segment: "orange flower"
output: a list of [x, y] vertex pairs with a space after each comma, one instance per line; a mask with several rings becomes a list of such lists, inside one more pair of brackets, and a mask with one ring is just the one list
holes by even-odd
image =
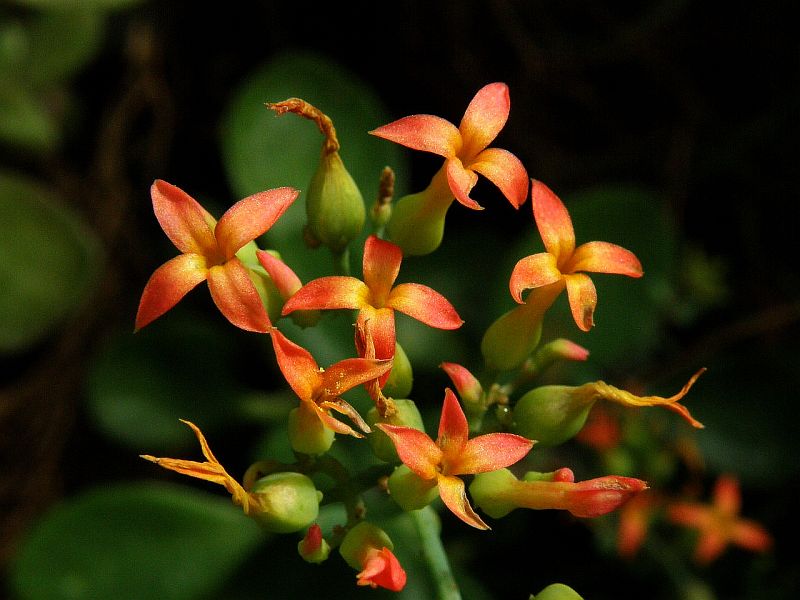
[[699, 539], [695, 552], [695, 558], [699, 563], [708, 564], [722, 554], [728, 544], [734, 544], [746, 549], [758, 552], [766, 551], [772, 544], [771, 536], [760, 524], [740, 517], [741, 497], [737, 478], [724, 475], [718, 478], [713, 493], [713, 501], [712, 505], [697, 503], [677, 502], [668, 507], [668, 517], [675, 523], [699, 530]]
[[522, 292], [528, 289], [541, 288], [557, 283], [566, 286], [573, 317], [578, 327], [588, 332], [593, 325], [593, 315], [597, 301], [596, 289], [586, 272], [621, 274], [637, 278], [643, 275], [641, 264], [633, 253], [617, 245], [605, 242], [589, 242], [576, 247], [574, 231], [570, 216], [560, 199], [543, 183], [532, 179], [531, 195], [534, 217], [547, 251], [526, 257], [518, 262], [512, 273], [509, 285], [511, 294], [518, 303], [523, 304]]
[[[395, 354], [395, 328], [394, 311], [398, 310], [432, 327], [449, 330], [459, 328], [464, 323], [451, 304], [439, 293], [424, 285], [407, 283], [394, 286], [402, 260], [402, 250], [394, 244], [370, 235], [365, 244], [363, 259], [363, 270], [364, 282], [353, 277], [337, 276], [323, 277], [310, 282], [297, 291], [284, 305], [283, 314], [288, 314], [296, 310], [333, 309], [358, 309], [357, 330], [365, 331], [365, 323], [369, 321], [377, 359], [391, 359]], [[356, 342], [359, 347], [359, 354], [363, 355], [360, 340], [360, 336], [356, 335]], [[379, 382], [384, 385], [389, 373], [388, 369]]]
[[243, 247], [269, 229], [298, 196], [298, 190], [284, 187], [259, 193], [242, 200], [229, 209], [218, 222], [198, 203], [182, 190], [159, 179], [150, 188], [155, 215], [165, 233], [182, 254], [172, 259], [157, 269], [150, 278], [143, 291], [136, 319], [135, 329], [139, 330], [169, 310], [200, 282], [207, 281], [213, 300], [224, 316], [234, 325], [246, 330], [264, 333], [270, 326], [269, 318], [248, 270], [236, 256]]
[[494, 183], [514, 207], [518, 208], [526, 199], [528, 182], [526, 170], [517, 157], [505, 150], [487, 147], [495, 139], [506, 123], [510, 110], [509, 88], [503, 83], [492, 83], [479, 90], [468, 106], [459, 127], [442, 118], [425, 114], [408, 116], [374, 130], [369, 133], [410, 148], [436, 154], [446, 159], [443, 167], [452, 194], [461, 204], [473, 209], [482, 209], [480, 205], [469, 197], [480, 173]]
[[661, 503], [659, 497], [652, 492], [638, 494], [622, 507], [619, 514], [619, 525], [617, 535], [617, 546], [620, 556], [627, 559], [632, 559], [646, 540], [650, 524]]
[[423, 432], [416, 429], [385, 424], [378, 425], [392, 440], [402, 462], [418, 477], [427, 481], [435, 481], [440, 496], [447, 507], [464, 522], [479, 529], [490, 529], [471, 507], [466, 497], [464, 481], [458, 475], [483, 473], [507, 467], [521, 460], [530, 450], [534, 442], [518, 435], [505, 433], [491, 433], [468, 440], [468, 425], [464, 412], [452, 391], [448, 388], [445, 392], [445, 396], [436, 443]]

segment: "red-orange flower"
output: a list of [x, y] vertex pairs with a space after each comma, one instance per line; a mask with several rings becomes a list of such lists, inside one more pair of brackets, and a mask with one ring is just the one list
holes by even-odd
[[298, 191], [291, 188], [280, 188], [259, 193], [243, 199], [228, 210], [218, 222], [198, 203], [181, 189], [159, 179], [150, 188], [155, 215], [165, 233], [182, 254], [172, 259], [157, 269], [150, 278], [143, 292], [137, 314], [135, 329], [139, 330], [170, 309], [193, 288], [203, 281], [207, 281], [213, 300], [224, 316], [234, 325], [246, 330], [264, 333], [270, 326], [269, 318], [247, 269], [235, 255], [239, 250], [269, 229], [298, 196]]
[[560, 199], [543, 183], [532, 179], [531, 195], [534, 217], [547, 251], [526, 257], [518, 262], [512, 273], [509, 285], [511, 294], [518, 303], [523, 304], [522, 292], [528, 289], [539, 288], [557, 283], [566, 286], [573, 317], [578, 327], [588, 332], [593, 325], [593, 315], [597, 301], [596, 289], [586, 272], [621, 274], [631, 277], [641, 277], [643, 273], [640, 262], [633, 253], [615, 244], [604, 242], [588, 242], [576, 247], [574, 231], [570, 216]]
[[339, 433], [359, 437], [364, 437], [348, 425], [330, 416], [330, 409], [346, 415], [363, 431], [367, 433], [371, 430], [355, 409], [340, 396], [351, 388], [377, 378], [390, 369], [392, 364], [391, 360], [373, 360], [362, 358], [353, 358], [340, 361], [326, 369], [321, 369], [308, 351], [288, 339], [274, 327], [270, 332], [277, 361], [280, 369], [290, 386], [302, 402], [304, 407], [311, 410], [327, 428]]
[[385, 424], [378, 425], [394, 442], [399, 458], [412, 472], [423, 480], [436, 481], [440, 497], [447, 507], [464, 522], [479, 529], [489, 529], [488, 525], [477, 515], [467, 500], [464, 482], [457, 475], [483, 473], [507, 467], [521, 460], [530, 450], [534, 442], [518, 435], [505, 433], [492, 433], [468, 439], [468, 423], [460, 404], [451, 390], [447, 387], [436, 442], [423, 432], [416, 429]]
[[[395, 355], [395, 328], [394, 311], [398, 310], [432, 327], [449, 330], [459, 328], [463, 322], [451, 304], [439, 293], [424, 285], [409, 283], [394, 285], [402, 260], [402, 251], [398, 246], [371, 235], [365, 242], [363, 261], [363, 281], [349, 276], [328, 276], [311, 281], [295, 293], [284, 305], [283, 314], [288, 314], [296, 310], [331, 309], [358, 309], [357, 330], [366, 330], [365, 323], [369, 322], [375, 348], [375, 358], [388, 359]], [[382, 386], [388, 377], [388, 372], [381, 379]], [[360, 345], [360, 336], [356, 335], [356, 343]], [[358, 352], [363, 355], [362, 348]]]
[[357, 584], [361, 586], [380, 587], [395, 591], [402, 590], [406, 582], [406, 574], [395, 555], [388, 548], [384, 547], [380, 549], [374, 548], [369, 551], [364, 558], [362, 571], [357, 574]]
[[718, 478], [713, 493], [713, 501], [711, 505], [698, 503], [676, 502], [668, 507], [668, 517], [675, 523], [699, 530], [699, 538], [694, 557], [699, 563], [708, 564], [722, 554], [728, 544], [734, 544], [746, 549], [758, 552], [766, 551], [771, 545], [772, 539], [769, 533], [758, 523], [740, 517], [741, 499], [738, 481], [734, 477], [723, 475]]
[[478, 173], [482, 174], [496, 185], [516, 209], [526, 200], [528, 182], [526, 170], [516, 156], [503, 149], [486, 147], [495, 139], [506, 123], [510, 110], [509, 88], [503, 83], [492, 83], [479, 90], [468, 106], [459, 127], [442, 118], [425, 114], [408, 116], [374, 130], [369, 133], [410, 148], [436, 154], [446, 159], [444, 167], [452, 195], [462, 204], [473, 209], [482, 209], [480, 205], [468, 196], [477, 181]]

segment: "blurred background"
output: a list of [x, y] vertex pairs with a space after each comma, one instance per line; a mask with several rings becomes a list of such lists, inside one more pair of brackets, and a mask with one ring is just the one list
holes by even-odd
[[[773, 549], [760, 555], [733, 547], [708, 566], [692, 560], [695, 537], [654, 509], [647, 541], [633, 556], [621, 557], [617, 544], [618, 516], [583, 522], [559, 513], [517, 513], [494, 523], [491, 535], [470, 530], [443, 514], [444, 539], [467, 598], [526, 598], [554, 581], [566, 582], [588, 599], [631, 597], [670, 599], [797, 598], [800, 578], [791, 537], [800, 486], [795, 406], [800, 382], [800, 273], [794, 261], [800, 91], [800, 47], [789, 1], [712, 3], [686, 0], [603, 3], [541, 0], [336, 2], [313, 5], [263, 1], [230, 4], [140, 0], [0, 1], [0, 506], [0, 554], [6, 595], [12, 598], [228, 598], [351, 597], [354, 573], [337, 559], [315, 568], [297, 559], [293, 539], [263, 536], [215, 489], [160, 472], [137, 454], [197, 458], [198, 448], [178, 417], [197, 422], [231, 473], [241, 473], [254, 459], [288, 455], [282, 422], [292, 404], [265, 340], [229, 327], [200, 288], [167, 315], [135, 336], [131, 332], [141, 290], [154, 269], [176, 254], [153, 215], [148, 188], [156, 177], [180, 186], [219, 217], [235, 200], [283, 184], [305, 189], [318, 159], [320, 137], [312, 125], [290, 116], [275, 118], [262, 103], [302, 96], [334, 118], [342, 145], [342, 157], [371, 204], [383, 165], [396, 169], [398, 194], [423, 189], [441, 161], [367, 136], [366, 131], [405, 115], [428, 112], [458, 123], [471, 97], [487, 82], [504, 81], [511, 87], [511, 118], [494, 145], [510, 150], [565, 201], [573, 217], [578, 241], [605, 240], [624, 245], [640, 257], [647, 275], [638, 281], [596, 276], [599, 298], [595, 331], [583, 335], [570, 321], [564, 297], [556, 306], [545, 335], [569, 337], [592, 351], [587, 363], [560, 367], [545, 380], [576, 384], [597, 379], [643, 393], [673, 394], [698, 367], [710, 368], [684, 402], [707, 429], [691, 433], [669, 412], [607, 413], [618, 431], [612, 447], [582, 440], [532, 455], [532, 469], [572, 466], [581, 480], [612, 473], [646, 478], [663, 498], [708, 503], [716, 476], [729, 472], [742, 483], [742, 516], [756, 520], [774, 535]], [[437, 366], [443, 359], [479, 369], [481, 334], [512, 303], [506, 284], [515, 261], [542, 248], [527, 203], [516, 213], [490, 183], [481, 180], [473, 194], [487, 210], [479, 214], [453, 206], [442, 248], [430, 257], [405, 260], [400, 278], [430, 285], [448, 296], [468, 323], [457, 334], [432, 331], [398, 319], [399, 338], [415, 366], [415, 398], [434, 425], [446, 380]], [[279, 250], [304, 281], [330, 272], [330, 256], [304, 247], [298, 233], [305, 215], [299, 201], [263, 243]], [[321, 333], [286, 328], [325, 365], [352, 354], [348, 317], [326, 319]], [[413, 577], [405, 597], [428, 597], [432, 592], [411, 540], [397, 551]], [[398, 520], [393, 537], [412, 536]], [[361, 458], [343, 442], [348, 461]]]

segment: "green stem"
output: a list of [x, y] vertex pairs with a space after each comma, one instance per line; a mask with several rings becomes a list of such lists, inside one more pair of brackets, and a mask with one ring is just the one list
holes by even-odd
[[439, 517], [431, 507], [427, 505], [424, 509], [408, 511], [420, 537], [423, 556], [428, 565], [434, 583], [436, 587], [438, 600], [461, 600], [461, 595], [451, 570], [448, 558], [443, 546], [440, 535], [441, 527]]

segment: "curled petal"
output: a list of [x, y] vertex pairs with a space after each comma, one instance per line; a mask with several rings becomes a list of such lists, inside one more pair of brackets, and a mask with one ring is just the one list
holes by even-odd
[[292, 389], [301, 400], [310, 402], [322, 385], [322, 377], [318, 364], [307, 350], [285, 337], [279, 330], [273, 328], [270, 332], [278, 366]]
[[395, 592], [403, 589], [407, 580], [406, 574], [396, 557], [388, 548], [384, 547], [380, 550], [375, 549], [367, 554], [364, 560], [363, 569], [357, 576], [357, 584], [362, 586], [379, 587], [385, 588]]
[[383, 306], [388, 298], [392, 287], [398, 275], [402, 259], [402, 250], [399, 246], [371, 235], [367, 239], [364, 246], [363, 265], [364, 282], [369, 289], [372, 300], [371, 304], [379, 308]]
[[398, 456], [407, 467], [422, 479], [429, 480], [434, 479], [437, 475], [437, 468], [442, 458], [442, 451], [431, 439], [427, 434], [416, 429], [380, 423], [376, 426], [384, 431], [394, 443]]
[[471, 101], [466, 110], [459, 127], [464, 144], [461, 155], [467, 157], [473, 156], [485, 148], [495, 139], [506, 123], [510, 110], [510, 100], [508, 86], [503, 83], [497, 82], [486, 85], [478, 91]]
[[396, 286], [391, 292], [387, 306], [414, 318], [431, 327], [448, 330], [458, 329], [464, 322], [459, 316], [452, 304], [443, 296], [429, 287], [420, 284], [406, 283]]
[[555, 256], [559, 265], [571, 256], [575, 248], [575, 240], [574, 231], [571, 219], [565, 207], [561, 201], [544, 183], [531, 179], [531, 193], [533, 213], [539, 231], [547, 251]]
[[[363, 438], [364, 435], [330, 415], [329, 410], [332, 408], [344, 414], [348, 410], [332, 402], [327, 402], [320, 405], [313, 402], [308, 402], [313, 408], [321, 422], [329, 429], [337, 433], [344, 435], [348, 435], [357, 438]], [[341, 402], [347, 405], [353, 413], [358, 414], [351, 406], [342, 400]], [[365, 430], [369, 431], [368, 425]]]
[[451, 389], [446, 388], [444, 402], [440, 419], [438, 434], [436, 443], [448, 461], [456, 461], [462, 452], [468, 437], [468, 422], [459, 402]]
[[557, 266], [555, 256], [546, 252], [526, 257], [517, 262], [512, 272], [509, 282], [509, 288], [512, 296], [516, 302], [523, 305], [522, 293], [526, 290], [545, 286], [562, 280], [562, 274]]
[[593, 317], [594, 312], [597, 302], [597, 296], [596, 289], [590, 278], [586, 275], [581, 273], [564, 275], [571, 311], [574, 319], [579, 328], [588, 332], [594, 324]]
[[469, 194], [477, 181], [477, 176], [473, 171], [466, 169], [458, 158], [451, 158], [446, 161], [445, 165], [448, 182], [451, 191], [456, 199], [463, 205], [474, 210], [483, 210], [482, 206], [470, 198]]
[[358, 309], [368, 304], [369, 288], [361, 281], [352, 277], [340, 276], [329, 276], [313, 280], [297, 291], [285, 304], [282, 311], [284, 316], [296, 310], [335, 309]]
[[446, 158], [453, 156], [461, 147], [461, 135], [456, 127], [445, 119], [431, 115], [422, 114], [405, 117], [369, 132], [371, 134], [413, 149], [433, 153]]
[[256, 253], [259, 261], [274, 283], [284, 301], [288, 299], [302, 287], [301, 279], [281, 260], [268, 252], [259, 249]]
[[322, 386], [325, 395], [329, 397], [337, 397], [356, 386], [379, 377], [391, 369], [392, 365], [392, 359], [376, 360], [361, 358], [351, 358], [336, 363], [324, 371], [321, 376]]
[[484, 150], [469, 164], [469, 168], [483, 175], [498, 187], [514, 208], [518, 208], [526, 201], [528, 189], [528, 177], [527, 172], [519, 159], [513, 153], [497, 148], [489, 148]]
[[582, 271], [625, 275], [638, 278], [643, 275], [641, 263], [633, 253], [615, 244], [604, 242], [588, 242], [577, 247], [568, 264], [564, 266], [564, 272], [577, 272]]
[[[355, 339], [359, 353], [365, 351], [359, 331], [369, 331], [372, 338], [375, 359], [390, 359], [394, 358], [396, 340], [394, 310], [390, 308], [376, 309], [368, 305], [360, 311], [357, 320]], [[382, 388], [388, 379], [390, 373], [388, 369], [379, 379], [379, 384]]]
[[136, 318], [135, 329], [137, 331], [165, 313], [174, 306], [192, 289], [207, 278], [208, 271], [205, 258], [201, 255], [192, 253], [179, 255], [161, 266], [152, 274], [145, 287], [141, 299]]
[[[354, 407], [341, 398], [335, 398], [327, 397], [319, 403], [319, 407], [325, 410], [321, 412], [333, 419], [326, 410], [334, 410], [349, 417], [358, 427], [363, 433], [371, 433], [370, 427], [355, 409]], [[357, 433], [351, 428], [343, 424], [337, 420], [336, 422], [337, 426], [346, 428], [346, 431], [339, 428], [330, 426], [329, 421], [323, 418], [323, 422], [335, 431], [356, 437], [362, 438], [364, 435]]]
[[466, 495], [464, 482], [459, 477], [439, 475], [438, 481], [439, 494], [444, 504], [460, 519], [469, 525], [482, 530], [491, 529], [480, 517], [474, 510], [467, 499]]
[[233, 258], [222, 265], [211, 267], [208, 273], [208, 283], [212, 298], [223, 315], [234, 325], [248, 331], [266, 333], [272, 325], [259, 295], [246, 269], [237, 258]]
[[217, 244], [213, 231], [216, 221], [205, 209], [183, 190], [162, 180], [156, 180], [151, 187], [151, 196], [155, 215], [166, 235], [179, 250], [184, 253], [197, 253], [212, 259], [217, 258]]
[[508, 433], [493, 433], [479, 436], [467, 441], [458, 457], [454, 460], [449, 461], [446, 471], [451, 475], [484, 473], [507, 467], [517, 462], [526, 456], [535, 442], [520, 436]]
[[440, 366], [447, 374], [450, 378], [458, 393], [465, 402], [475, 403], [479, 402], [483, 393], [482, 387], [480, 383], [474, 375], [464, 367], [455, 363], [444, 362]]
[[299, 191], [288, 187], [284, 187], [257, 193], [238, 202], [227, 211], [220, 219], [215, 228], [215, 235], [221, 251], [226, 259], [232, 258], [239, 249], [252, 240], [266, 232], [289, 207], [299, 195]]

